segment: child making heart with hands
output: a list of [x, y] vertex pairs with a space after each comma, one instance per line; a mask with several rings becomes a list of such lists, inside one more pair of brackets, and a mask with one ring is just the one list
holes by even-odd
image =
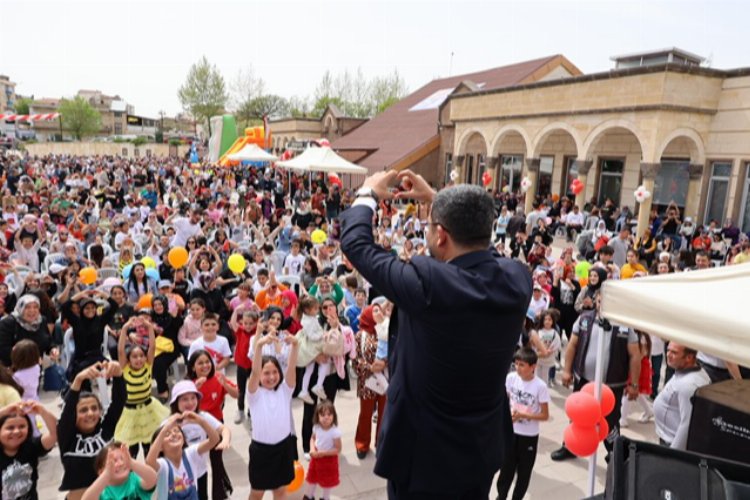
[[[36, 490], [38, 475], [37, 467], [39, 458], [47, 454], [55, 445], [57, 441], [56, 418], [41, 403], [31, 400], [9, 404], [0, 410], [0, 490], [2, 498], [21, 498], [34, 500], [38, 498]], [[39, 436], [34, 436], [32, 430], [32, 423], [28, 414], [40, 415], [47, 430]]]
[[150, 499], [157, 480], [157, 475], [155, 471], [144, 463], [132, 459], [126, 444], [114, 441], [100, 451], [95, 462], [98, 477], [83, 495], [82, 500], [117, 500], [122, 499], [143, 500]]

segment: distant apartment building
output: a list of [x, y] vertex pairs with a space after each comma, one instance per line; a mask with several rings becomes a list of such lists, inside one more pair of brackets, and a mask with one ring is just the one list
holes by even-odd
[[15, 91], [16, 83], [11, 81], [9, 77], [5, 75], [0, 75], [0, 112], [13, 111], [15, 106], [16, 99], [16, 95]]

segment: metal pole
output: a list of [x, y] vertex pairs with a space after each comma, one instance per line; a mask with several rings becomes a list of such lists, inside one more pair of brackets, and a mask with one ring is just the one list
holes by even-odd
[[[595, 371], [595, 385], [594, 396], [601, 404], [601, 391], [603, 375], [603, 369], [602, 360], [604, 356], [604, 336], [608, 333], [602, 328], [599, 337], [598, 335], [596, 364]], [[597, 453], [595, 450], [594, 454], [589, 457], [588, 478], [588, 496], [590, 497], [594, 495], [596, 479], [596, 467]], [[621, 401], [616, 401], [615, 404], [621, 404]], [[597, 422], [596, 429], [599, 430], [599, 425]]]

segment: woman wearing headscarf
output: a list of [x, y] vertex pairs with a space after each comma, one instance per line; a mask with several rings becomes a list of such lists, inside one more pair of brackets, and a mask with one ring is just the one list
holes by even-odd
[[[359, 329], [355, 337], [357, 355], [355, 361], [355, 367], [357, 374], [357, 396], [360, 401], [360, 410], [355, 438], [356, 453], [359, 459], [364, 459], [370, 450], [372, 418], [376, 410], [381, 418], [385, 409], [386, 395], [377, 393], [365, 387], [365, 381], [374, 373], [372, 365], [376, 359], [378, 339], [375, 327], [376, 323], [373, 314], [373, 309], [379, 305], [370, 305], [365, 308], [360, 316]], [[376, 447], [382, 419], [378, 418], [376, 427], [375, 440]]]
[[11, 351], [13, 346], [21, 340], [28, 339], [36, 343], [41, 353], [45, 353], [56, 356], [58, 350], [52, 348], [51, 336], [40, 310], [40, 301], [36, 296], [28, 294], [22, 296], [17, 302], [13, 313], [0, 320], [0, 362], [6, 366], [11, 366]]
[[157, 295], [152, 300], [152, 311], [151, 315], [156, 331], [156, 354], [153, 367], [153, 376], [156, 381], [158, 397], [164, 399], [169, 398], [169, 388], [167, 382], [167, 373], [170, 366], [176, 361], [180, 354], [178, 347], [178, 333], [184, 319], [177, 316], [177, 311], [170, 312], [168, 298], [163, 295]]
[[[105, 328], [118, 308], [118, 304], [104, 292], [97, 290], [85, 290], [75, 295], [62, 306], [62, 317], [71, 325], [75, 347], [73, 359], [68, 368], [67, 378], [72, 382], [80, 371], [100, 361], [104, 361], [103, 347], [105, 343]], [[109, 305], [102, 315], [97, 314], [98, 305], [94, 297], [99, 296], [107, 301]], [[79, 311], [74, 313], [73, 308], [74, 303], [77, 303]]]
[[601, 286], [607, 278], [607, 271], [599, 267], [594, 267], [589, 272], [589, 278], [587, 286], [583, 287], [577, 297], [575, 303], [575, 310], [579, 313], [585, 309], [593, 309], [595, 302], [596, 295], [600, 292]]

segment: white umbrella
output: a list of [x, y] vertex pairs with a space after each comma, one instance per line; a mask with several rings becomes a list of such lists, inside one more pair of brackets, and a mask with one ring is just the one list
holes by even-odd
[[337, 154], [332, 149], [325, 147], [314, 147], [307, 149], [300, 155], [290, 160], [277, 162], [276, 165], [285, 168], [304, 171], [315, 171], [333, 173], [367, 174], [368, 170], [346, 160]]
[[267, 152], [255, 144], [247, 144], [242, 149], [235, 153], [228, 155], [227, 158], [232, 161], [244, 161], [267, 162], [272, 162], [277, 160], [279, 158]]

